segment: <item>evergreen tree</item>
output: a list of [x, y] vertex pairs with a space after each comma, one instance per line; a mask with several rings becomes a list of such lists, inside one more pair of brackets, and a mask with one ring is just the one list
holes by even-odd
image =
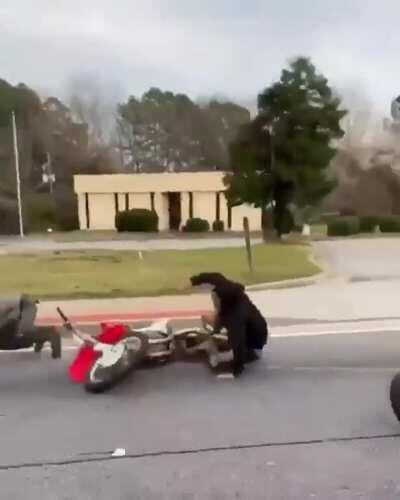
[[252, 122], [242, 126], [237, 137], [230, 147], [231, 171], [224, 180], [228, 188], [227, 195], [232, 205], [245, 202], [261, 207], [265, 215], [268, 206], [272, 207], [272, 217], [273, 225], [279, 236], [290, 230], [294, 222], [290, 209], [292, 202], [301, 207], [318, 204], [335, 186], [335, 181], [329, 176], [327, 168], [336, 152], [334, 140], [342, 137], [344, 133], [339, 124], [347, 112], [341, 108], [341, 101], [332, 91], [326, 78], [319, 74], [309, 59], [302, 57], [292, 62], [288, 69], [283, 70], [279, 81], [264, 90], [258, 97], [258, 115]]

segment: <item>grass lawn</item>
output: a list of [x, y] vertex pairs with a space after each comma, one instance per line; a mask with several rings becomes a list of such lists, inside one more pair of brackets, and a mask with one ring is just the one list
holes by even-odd
[[319, 268], [309, 260], [310, 248], [303, 246], [283, 244], [253, 246], [254, 274], [248, 271], [245, 249], [241, 248], [177, 251], [148, 251], [142, 253], [142, 260], [137, 251], [71, 251], [33, 254], [8, 255], [0, 257], [0, 294], [27, 293], [40, 298], [75, 298], [149, 296], [190, 292], [189, 277], [193, 274], [203, 271], [218, 271], [233, 279], [249, 284], [276, 281], [299, 277], [310, 276], [318, 272]]

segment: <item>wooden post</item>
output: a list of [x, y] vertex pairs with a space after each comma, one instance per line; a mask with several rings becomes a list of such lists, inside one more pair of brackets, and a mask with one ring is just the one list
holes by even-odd
[[14, 152], [14, 156], [16, 175], [16, 186], [17, 194], [18, 210], [19, 224], [20, 236], [24, 238], [24, 230], [23, 217], [21, 195], [20, 167], [19, 162], [19, 156], [18, 139], [16, 121], [15, 117], [15, 113], [16, 112], [12, 111], [12, 116], [13, 138]]
[[250, 235], [249, 226], [249, 222], [247, 217], [243, 217], [243, 226], [245, 239], [247, 256], [248, 263], [250, 272], [252, 273], [253, 271], [252, 255], [251, 246]]

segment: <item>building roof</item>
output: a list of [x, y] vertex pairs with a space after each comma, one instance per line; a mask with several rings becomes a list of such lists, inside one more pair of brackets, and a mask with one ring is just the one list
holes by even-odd
[[77, 194], [82, 193], [146, 193], [153, 192], [157, 193], [174, 192], [189, 192], [193, 191], [202, 192], [216, 192], [226, 190], [223, 181], [225, 172], [195, 172], [163, 173], [145, 174], [147, 173], [133, 174], [116, 174], [94, 175], [74, 175], [74, 189]]

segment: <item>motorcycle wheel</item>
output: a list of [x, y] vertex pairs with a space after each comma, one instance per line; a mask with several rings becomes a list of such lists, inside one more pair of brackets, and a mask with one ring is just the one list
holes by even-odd
[[88, 373], [86, 381], [84, 385], [85, 390], [90, 393], [102, 393], [111, 389], [116, 385], [124, 380], [137, 366], [144, 358], [147, 352], [149, 343], [147, 336], [139, 332], [129, 332], [125, 338], [126, 346], [123, 357], [114, 365], [110, 367], [99, 367], [94, 370], [92, 368]]
[[400, 422], [400, 372], [393, 377], [393, 378], [391, 382], [390, 389], [390, 398], [391, 406], [395, 415]]

